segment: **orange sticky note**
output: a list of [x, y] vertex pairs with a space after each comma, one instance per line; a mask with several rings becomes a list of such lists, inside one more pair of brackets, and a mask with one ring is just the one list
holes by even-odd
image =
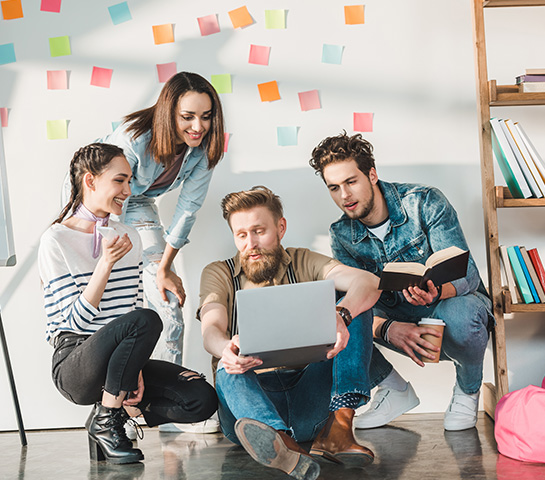
[[354, 131], [363, 132], [373, 132], [373, 121], [374, 113], [358, 113], [354, 112]]
[[154, 39], [154, 43], [157, 45], [159, 44], [170, 43], [174, 43], [174, 36], [172, 24], [164, 24], [162, 25], [158, 25], [152, 26]]
[[1, 107], [0, 110], [0, 121], [1, 127], [7, 127], [8, 125], [8, 108], [6, 107]]
[[253, 24], [254, 22], [246, 6], [244, 6], [237, 9], [228, 12], [232, 23], [234, 28], [241, 28]]
[[23, 17], [23, 12], [21, 2], [21, 0], [6, 0], [1, 2], [1, 6], [4, 20], [8, 20], [15, 19]]
[[273, 101], [281, 99], [278, 88], [277, 81], [265, 82], [267, 83], [258, 84], [259, 93], [261, 98], [261, 102]]
[[344, 6], [345, 18], [345, 24], [349, 25], [364, 24], [364, 5], [353, 5], [351, 6]]

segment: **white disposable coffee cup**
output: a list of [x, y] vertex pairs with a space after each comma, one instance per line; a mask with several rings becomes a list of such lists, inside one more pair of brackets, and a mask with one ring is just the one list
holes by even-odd
[[[444, 329], [446, 325], [444, 321], [440, 319], [428, 318], [422, 318], [417, 325], [433, 329], [441, 333], [441, 337], [437, 337], [431, 334], [424, 334], [420, 337], [437, 347], [441, 348]], [[426, 363], [439, 363], [440, 351], [436, 352], [429, 349], [424, 348], [427, 352], [435, 356], [435, 360], [432, 360], [426, 357], [422, 356], [421, 360]]]

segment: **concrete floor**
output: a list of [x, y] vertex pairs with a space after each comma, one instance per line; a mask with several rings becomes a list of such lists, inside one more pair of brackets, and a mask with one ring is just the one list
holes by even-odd
[[[112, 480], [158, 479], [175, 480], [226, 480], [285, 479], [289, 478], [281, 472], [266, 468], [253, 461], [242, 448], [234, 446], [221, 435], [167, 434], [158, 432], [157, 428], [144, 428], [145, 438], [138, 443], [145, 455], [144, 463], [118, 466], [89, 462], [86, 431], [82, 430], [62, 430], [27, 432], [28, 446], [21, 449], [18, 433], [0, 433], [0, 480], [20, 479], [31, 480], [63, 479]], [[545, 479], [545, 465], [527, 464], [508, 459], [497, 453], [493, 432], [493, 422], [482, 413], [476, 428], [461, 432], [444, 432], [441, 414], [428, 415], [414, 414], [403, 416], [397, 421], [386, 427], [365, 431], [359, 430], [355, 433], [361, 443], [371, 448], [376, 454], [376, 462], [364, 469], [346, 469], [341, 466], [323, 463], [320, 479], [348, 480], [353, 479], [407, 480], [440, 479], [476, 479], [527, 480]]]

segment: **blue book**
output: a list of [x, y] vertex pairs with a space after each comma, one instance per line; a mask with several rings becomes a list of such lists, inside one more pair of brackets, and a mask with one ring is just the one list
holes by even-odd
[[515, 250], [522, 269], [525, 277], [527, 281], [533, 298], [536, 303], [541, 303], [536, 289], [534, 285], [528, 269], [525, 262], [521, 252], [519, 246], [514, 246]]
[[515, 280], [519, 289], [521, 296], [525, 303], [534, 303], [533, 297], [529, 286], [527, 282], [516, 252], [515, 247], [507, 247], [507, 251], [509, 259], [515, 278]]

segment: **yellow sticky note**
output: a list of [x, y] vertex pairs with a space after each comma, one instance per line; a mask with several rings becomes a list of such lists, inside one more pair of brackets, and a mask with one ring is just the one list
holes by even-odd
[[55, 57], [62, 56], [71, 55], [71, 50], [69, 38], [68, 36], [62, 36], [60, 37], [55, 37], [49, 38], [50, 52], [51, 57]]
[[364, 5], [353, 5], [351, 6], [344, 6], [345, 18], [345, 24], [349, 25], [364, 24]]
[[67, 120], [47, 120], [47, 136], [48, 140], [63, 139], [68, 139], [67, 130]]
[[21, 2], [21, 0], [6, 0], [1, 2], [1, 6], [4, 20], [8, 20], [15, 19], [23, 17], [23, 12]]
[[165, 24], [161, 25], [156, 25], [151, 28], [153, 28], [154, 44], [174, 43], [174, 36], [172, 24]]
[[211, 75], [211, 83], [217, 92], [218, 93], [232, 93], [232, 89], [231, 74], [219, 74], [217, 75]]
[[265, 10], [265, 29], [286, 29], [286, 15], [284, 9], [278, 9], [276, 10]]
[[252, 18], [246, 6], [244, 6], [237, 9], [228, 12], [232, 23], [234, 28], [241, 28], [250, 25], [254, 23]]
[[281, 99], [279, 92], [278, 86], [276, 81], [266, 82], [267, 83], [258, 84], [258, 88], [260, 96], [262, 102], [273, 101]]

